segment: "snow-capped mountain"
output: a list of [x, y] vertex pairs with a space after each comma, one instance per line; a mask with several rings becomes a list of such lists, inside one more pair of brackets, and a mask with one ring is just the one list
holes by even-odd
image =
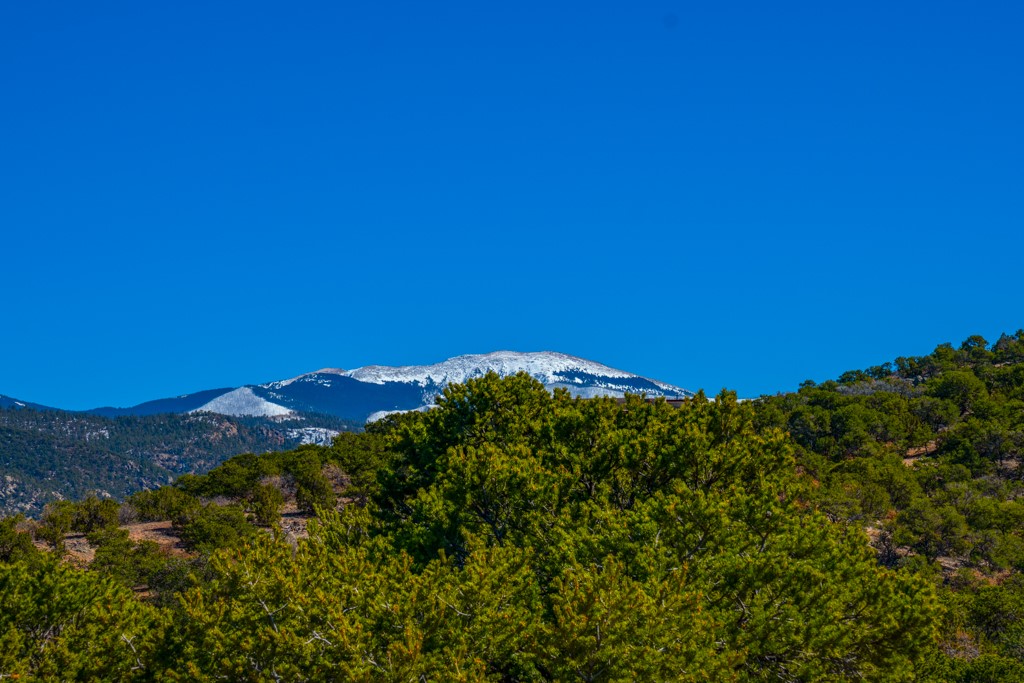
[[[365, 382], [380, 384], [395, 382], [442, 386], [453, 383], [463, 383], [469, 379], [480, 377], [492, 371], [502, 376], [525, 372], [546, 385], [567, 382], [580, 384], [582, 375], [609, 380], [635, 380], [639, 376], [591, 361], [556, 352], [524, 353], [499, 351], [495, 353], [458, 356], [434, 365], [393, 367], [383, 366], [368, 366], [345, 372], [341, 370], [337, 373]], [[648, 380], [652, 384], [668, 391], [681, 391], [677, 387]]]
[[393, 412], [423, 409], [433, 404], [436, 397], [448, 384], [459, 383], [494, 372], [504, 377], [524, 371], [551, 389], [563, 388], [580, 397], [621, 396], [627, 393], [643, 393], [649, 396], [686, 397], [694, 395], [682, 388], [565, 354], [552, 352], [522, 353], [501, 350], [495, 353], [458, 356], [433, 365], [392, 367], [375, 365], [348, 370], [327, 368], [288, 379], [230, 389], [213, 390], [145, 403], [129, 409], [101, 409], [97, 412], [116, 411], [120, 414], [152, 411], [163, 407], [169, 412], [211, 412], [236, 416], [282, 417], [299, 413], [319, 413], [347, 419], [364, 420]]

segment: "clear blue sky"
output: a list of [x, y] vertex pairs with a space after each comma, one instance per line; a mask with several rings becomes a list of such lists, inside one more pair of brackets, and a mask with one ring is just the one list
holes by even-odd
[[434, 362], [458, 354], [502, 349], [563, 351], [695, 389], [730, 387], [745, 395], [769, 393], [980, 334], [990, 339], [1024, 326], [1021, 268], [1024, 234], [1024, 4], [1017, 2], [444, 2], [64, 2], [41, 0], [0, 6], [0, 254], [5, 295], [0, 321], [0, 393], [67, 408], [127, 404], [196, 390], [278, 379], [321, 367]]

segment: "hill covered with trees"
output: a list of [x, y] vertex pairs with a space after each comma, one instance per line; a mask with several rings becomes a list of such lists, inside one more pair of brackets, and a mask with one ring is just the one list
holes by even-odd
[[1001, 336], [992, 346], [980, 336], [969, 337], [957, 348], [945, 343], [928, 356], [905, 358], [864, 370], [844, 373], [837, 381], [804, 384], [799, 391], [757, 401], [758, 429], [781, 428], [791, 436], [798, 468], [809, 481], [809, 502], [836, 523], [866, 530], [881, 565], [925, 577], [938, 587], [944, 613], [940, 647], [952, 669], [945, 680], [994, 681], [1024, 681], [1024, 500], [1024, 330]]
[[[979, 338], [818, 384], [807, 383], [794, 393], [740, 403], [727, 391], [709, 401], [702, 393], [675, 409], [663, 401], [576, 399], [524, 377], [490, 376], [448, 388], [434, 411], [388, 417], [362, 434], [341, 434], [330, 447], [304, 446], [291, 451], [234, 457], [210, 472], [116, 502], [94, 498], [50, 505], [38, 522], [10, 516], [0, 526], [0, 672], [47, 679], [147, 680], [784, 681], [1024, 681], [1024, 545], [1021, 538], [1021, 434], [1024, 429], [1024, 332], [991, 345]], [[179, 542], [173, 549], [132, 535], [139, 525], [163, 525]], [[61, 561], [71, 541], [85, 538], [95, 555]]]
[[[39, 514], [47, 502], [60, 499], [82, 499], [91, 492], [120, 499], [136, 491], [168, 484], [181, 474], [206, 471], [232, 456], [245, 452], [261, 452], [294, 448], [311, 437], [307, 419], [277, 420], [232, 417], [213, 414], [167, 414], [110, 418], [58, 410], [9, 407], [0, 409], [0, 514]], [[353, 423], [328, 416], [316, 416], [315, 424], [337, 431], [360, 428]]]

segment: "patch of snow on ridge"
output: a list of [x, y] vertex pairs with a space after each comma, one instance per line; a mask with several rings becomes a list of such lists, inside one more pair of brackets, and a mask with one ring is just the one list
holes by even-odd
[[313, 372], [305, 373], [289, 379], [271, 382], [259, 385], [261, 388], [270, 389], [280, 389], [289, 385], [301, 379], [315, 375], [324, 374], [332, 374], [344, 376], [349, 375], [346, 371], [336, 368], [323, 368]]
[[299, 439], [301, 444], [313, 444], [327, 446], [331, 445], [334, 437], [340, 433], [339, 431], [323, 428], [306, 427], [287, 430], [288, 438]]
[[238, 416], [253, 416], [268, 417], [292, 414], [291, 410], [285, 407], [265, 400], [255, 395], [249, 387], [241, 387], [218, 397], [198, 408], [188, 412], [211, 412], [225, 415]]
[[368, 366], [341, 373], [359, 381], [377, 384], [391, 382], [444, 385], [464, 382], [469, 379], [482, 376], [491, 369], [504, 377], [521, 371], [526, 372], [546, 385], [561, 381], [561, 373], [579, 373], [612, 378], [633, 378], [638, 376], [597, 363], [565, 354], [553, 352], [522, 353], [508, 351], [458, 356], [434, 365], [393, 367], [383, 366]]
[[559, 388], [568, 390], [571, 395], [575, 397], [586, 398], [610, 397], [623, 398], [626, 392], [614, 389], [601, 387], [586, 387], [573, 384], [559, 383], [545, 385], [549, 391]]
[[392, 414], [400, 414], [410, 412], [424, 412], [433, 409], [436, 405], [425, 405], [409, 410], [382, 410], [371, 413], [366, 419], [366, 423], [370, 423], [378, 421]]

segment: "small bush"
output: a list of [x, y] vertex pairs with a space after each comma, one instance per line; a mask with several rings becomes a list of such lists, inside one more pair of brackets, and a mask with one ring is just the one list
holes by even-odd
[[34, 561], [38, 557], [39, 552], [34, 545], [30, 534], [21, 528], [25, 525], [25, 517], [21, 514], [0, 519], [0, 562]]
[[200, 507], [200, 502], [196, 497], [179, 488], [167, 486], [158, 489], [139, 492], [130, 497], [127, 504], [133, 507], [139, 521], [156, 521], [171, 520], [184, 516], [191, 510]]
[[219, 548], [235, 546], [256, 530], [247, 520], [244, 511], [237, 505], [222, 506], [210, 504], [204, 506], [191, 509], [181, 516], [174, 520], [174, 526], [182, 540], [189, 548], [203, 552], [211, 552]]
[[71, 530], [88, 534], [100, 529], [118, 526], [119, 509], [121, 505], [112, 499], [100, 499], [93, 495], [74, 505], [74, 510]]
[[64, 539], [67, 534], [71, 532], [75, 513], [75, 504], [68, 501], [55, 501], [45, 506], [39, 525], [36, 529], [36, 537], [50, 544], [60, 554], [64, 553], [65, 546]]
[[149, 583], [151, 578], [166, 564], [166, 559], [157, 544], [151, 541], [134, 542], [130, 539], [127, 530], [116, 528], [107, 528], [89, 535], [89, 541], [97, 547], [94, 559], [90, 566], [90, 570], [100, 572], [116, 579], [128, 587], [132, 587]]
[[308, 476], [297, 482], [296, 501], [298, 507], [303, 513], [313, 514], [317, 508], [326, 509], [334, 508], [336, 504], [336, 496], [329, 480], [322, 473], [318, 476]]
[[249, 509], [254, 516], [256, 522], [263, 526], [274, 526], [280, 521], [280, 510], [284, 502], [284, 497], [279, 489], [269, 484], [257, 484], [250, 495], [249, 502]]

